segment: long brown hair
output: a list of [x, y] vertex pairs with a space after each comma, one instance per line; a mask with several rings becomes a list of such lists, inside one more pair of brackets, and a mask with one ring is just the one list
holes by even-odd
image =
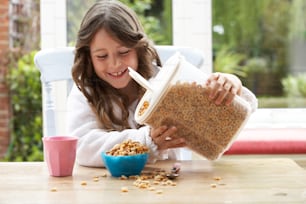
[[[153, 74], [153, 63], [159, 66], [161, 65], [160, 59], [152, 43], [147, 37], [135, 13], [125, 5], [115, 0], [103, 0], [96, 3], [88, 10], [83, 19], [78, 33], [75, 52], [74, 64], [72, 70], [72, 76], [77, 86], [83, 93], [87, 99], [96, 115], [100, 123], [101, 128], [108, 130], [122, 130], [130, 127], [128, 120], [129, 115], [128, 108], [127, 96], [121, 93], [106, 82], [101, 79], [96, 75], [90, 55], [89, 45], [95, 35], [100, 29], [104, 29], [111, 34], [124, 45], [131, 48], [135, 48], [138, 58], [138, 71], [144, 78], [149, 79]], [[138, 85], [138, 98], [141, 98], [145, 90]], [[118, 107], [120, 111], [118, 116]]]

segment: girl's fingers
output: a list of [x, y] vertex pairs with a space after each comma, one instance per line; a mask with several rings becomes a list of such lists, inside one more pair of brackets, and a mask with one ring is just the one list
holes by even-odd
[[209, 96], [210, 100], [214, 101], [216, 105], [221, 105], [219, 104], [225, 103], [225, 105], [229, 105], [233, 100], [235, 96], [235, 95], [239, 95], [241, 90], [241, 83], [238, 82], [240, 81], [235, 80], [235, 78], [230, 75], [218, 73], [215, 73], [211, 75], [207, 81], [206, 85], [210, 88], [210, 92]]
[[162, 136], [164, 132], [168, 129], [167, 126], [160, 126], [162, 127], [151, 129], [151, 130], [150, 134], [153, 140], [156, 138], [158, 138]]
[[159, 150], [162, 150], [172, 148], [182, 147], [186, 146], [185, 141], [183, 138], [177, 138], [176, 134], [177, 130], [177, 128], [176, 127], [172, 127], [168, 128], [165, 126], [161, 126], [161, 127], [154, 129], [151, 130], [151, 137], [154, 142], [158, 147]]
[[227, 96], [225, 103], [225, 105], [230, 105], [234, 99], [234, 98], [236, 94], [234, 94], [230, 92], [229, 93]]
[[160, 150], [172, 148], [185, 147], [186, 145], [185, 140], [182, 138], [170, 138], [172, 139], [161, 141], [161, 142], [159, 146], [159, 148]]

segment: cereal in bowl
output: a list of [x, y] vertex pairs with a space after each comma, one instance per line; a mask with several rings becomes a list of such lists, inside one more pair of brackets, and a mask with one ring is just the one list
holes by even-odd
[[144, 145], [137, 141], [128, 140], [116, 145], [113, 148], [107, 152], [106, 153], [106, 154], [114, 156], [124, 156], [148, 153], [149, 151], [148, 147]]

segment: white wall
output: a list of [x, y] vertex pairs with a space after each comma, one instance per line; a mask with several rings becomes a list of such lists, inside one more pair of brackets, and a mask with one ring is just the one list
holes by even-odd
[[40, 3], [41, 26], [41, 48], [43, 49], [48, 48], [61, 47], [66, 46], [67, 33], [66, 24], [67, 24], [66, 19], [66, 1], [64, 0], [41, 0]]
[[173, 44], [175, 45], [195, 47], [200, 49], [204, 52], [205, 58], [205, 63], [203, 68], [205, 72], [210, 73], [212, 70], [212, 25], [211, 12], [211, 0], [173, 0], [173, 6], [172, 10], [173, 14]]
[[[41, 0], [40, 4], [41, 22], [41, 49], [53, 48], [58, 47], [62, 47], [66, 46], [67, 42], [67, 30], [66, 26], [67, 22], [66, 15], [66, 0]], [[66, 131], [65, 128], [66, 124], [65, 119], [66, 90], [66, 86], [65, 82], [57, 82], [53, 84], [53, 92], [55, 96], [55, 111], [57, 112], [56, 119], [57, 123], [57, 127], [59, 127], [58, 135], [65, 135]]]

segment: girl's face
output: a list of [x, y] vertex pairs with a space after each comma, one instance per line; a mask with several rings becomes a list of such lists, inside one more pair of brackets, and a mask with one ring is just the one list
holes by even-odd
[[131, 78], [128, 73], [128, 66], [137, 71], [138, 65], [138, 60], [136, 50], [131, 48], [126, 47], [114, 39], [105, 29], [101, 29], [101, 30], [97, 32], [90, 44], [90, 49], [91, 59], [93, 63], [94, 69], [97, 75], [103, 80], [109, 83], [113, 87], [118, 89], [125, 88], [128, 84], [130, 82]]

